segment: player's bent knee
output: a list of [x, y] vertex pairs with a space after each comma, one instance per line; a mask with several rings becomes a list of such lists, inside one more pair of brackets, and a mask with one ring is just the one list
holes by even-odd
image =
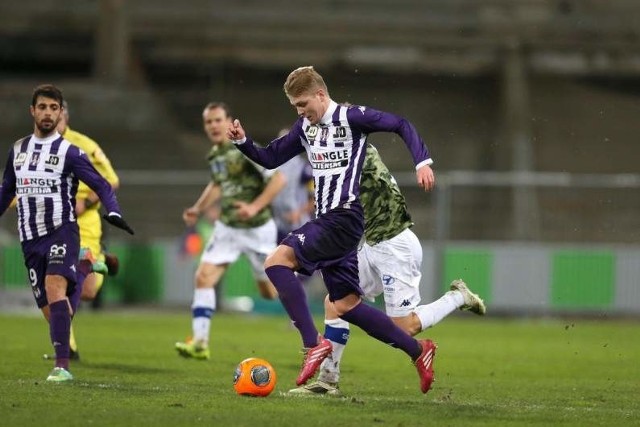
[[284, 245], [280, 245], [272, 253], [267, 256], [263, 265], [265, 269], [275, 266], [284, 266], [290, 268], [297, 268], [297, 263], [294, 251], [291, 247]]
[[66, 298], [67, 283], [67, 279], [65, 277], [58, 275], [47, 275], [45, 278], [45, 290], [47, 297], [48, 302], [51, 303]]
[[339, 300], [335, 300], [333, 303], [333, 307], [335, 311], [338, 316], [342, 316], [350, 311], [363, 301], [362, 300], [359, 295], [351, 294]]

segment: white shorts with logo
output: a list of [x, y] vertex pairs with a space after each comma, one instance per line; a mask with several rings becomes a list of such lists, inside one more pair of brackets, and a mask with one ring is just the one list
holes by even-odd
[[419, 286], [421, 277], [422, 247], [416, 235], [409, 228], [392, 238], [372, 246], [365, 243], [358, 252], [358, 257], [360, 285], [364, 292], [364, 298], [374, 302], [376, 296], [384, 294], [385, 307], [387, 315], [394, 317], [403, 317], [410, 314], [421, 301]]
[[204, 250], [200, 261], [216, 265], [229, 264], [235, 261], [244, 253], [247, 257], [252, 267], [254, 277], [259, 280], [267, 279], [263, 265], [266, 258], [276, 247], [277, 232], [275, 222], [271, 219], [260, 227], [250, 228], [236, 228], [226, 225], [219, 221], [215, 222], [214, 231]]

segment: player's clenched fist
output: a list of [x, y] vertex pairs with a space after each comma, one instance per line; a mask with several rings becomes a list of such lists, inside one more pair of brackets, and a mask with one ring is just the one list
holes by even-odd
[[246, 135], [244, 130], [239, 120], [235, 119], [230, 126], [227, 132], [227, 135], [229, 139], [236, 141], [242, 140], [244, 139]]

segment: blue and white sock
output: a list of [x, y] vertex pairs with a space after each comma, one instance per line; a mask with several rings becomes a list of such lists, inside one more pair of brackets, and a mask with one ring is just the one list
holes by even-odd
[[216, 302], [215, 293], [213, 288], [196, 288], [194, 291], [194, 295], [192, 307], [192, 324], [193, 338], [194, 342], [202, 343], [208, 346], [211, 319], [216, 307]]
[[349, 323], [342, 319], [338, 318], [329, 320], [325, 318], [325, 328], [324, 337], [330, 341], [333, 348], [332, 353], [322, 362], [320, 369], [319, 380], [329, 383], [336, 384], [339, 382], [340, 370], [340, 363], [342, 355], [349, 338]]

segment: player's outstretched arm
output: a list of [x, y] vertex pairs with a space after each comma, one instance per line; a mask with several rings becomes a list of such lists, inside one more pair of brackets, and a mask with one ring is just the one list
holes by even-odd
[[295, 125], [289, 133], [272, 141], [267, 147], [263, 148], [256, 145], [246, 134], [239, 121], [236, 119], [227, 131], [227, 135], [241, 152], [248, 158], [266, 169], [275, 169], [297, 155], [303, 152], [304, 148], [300, 142], [300, 138], [296, 132], [300, 127]]

